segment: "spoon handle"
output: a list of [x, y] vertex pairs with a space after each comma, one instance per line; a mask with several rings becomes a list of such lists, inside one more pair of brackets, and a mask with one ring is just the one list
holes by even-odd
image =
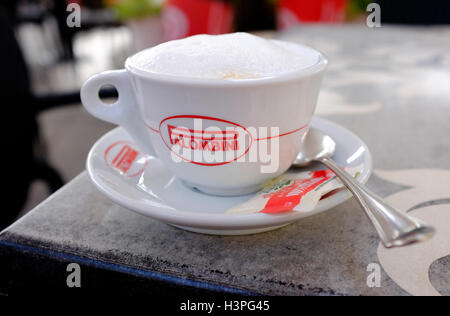
[[385, 202], [379, 197], [369, 191], [349, 174], [338, 166], [331, 158], [323, 158], [318, 161], [325, 165], [335, 173], [354, 196], [363, 209], [375, 228], [384, 246], [387, 248], [402, 246], [429, 239], [434, 235], [435, 230], [432, 226], [427, 226], [419, 220], [414, 218], [403, 212], [396, 209]]

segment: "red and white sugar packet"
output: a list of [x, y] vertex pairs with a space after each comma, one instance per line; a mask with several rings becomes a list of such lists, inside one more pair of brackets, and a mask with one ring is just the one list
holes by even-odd
[[[314, 171], [294, 173], [287, 173], [269, 181], [254, 197], [247, 201], [228, 210], [226, 214], [240, 214], [263, 213], [274, 214], [293, 211], [302, 212], [309, 212], [313, 210], [321, 198], [331, 192], [344, 187], [342, 183], [331, 170]], [[362, 170], [362, 165], [344, 169], [356, 179]]]

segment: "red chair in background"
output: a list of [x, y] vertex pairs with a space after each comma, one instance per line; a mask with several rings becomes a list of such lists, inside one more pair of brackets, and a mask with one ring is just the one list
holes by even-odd
[[332, 23], [337, 23], [345, 21], [348, 0], [316, 0], [312, 1], [308, 0], [279, 0], [277, 11], [278, 27], [280, 29], [285, 29], [303, 23], [319, 22]]
[[231, 4], [225, 1], [197, 0], [167, 0], [166, 4], [163, 10], [163, 21], [165, 36], [165, 40], [170, 40], [182, 38], [197, 34], [219, 34], [233, 32], [233, 8]]

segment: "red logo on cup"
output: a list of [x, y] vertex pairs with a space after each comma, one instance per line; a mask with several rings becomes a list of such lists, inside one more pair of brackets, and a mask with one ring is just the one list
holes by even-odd
[[168, 132], [171, 145], [175, 145], [179, 144], [184, 148], [194, 150], [223, 151], [235, 151], [239, 149], [238, 131], [210, 131], [187, 129], [183, 127], [178, 127], [168, 124]]
[[[227, 164], [240, 158], [248, 152], [252, 144], [253, 140], [252, 136], [245, 127], [233, 122], [211, 117], [188, 115], [171, 116], [163, 120], [160, 124], [159, 129], [162, 138], [167, 147], [178, 157], [189, 162], [200, 165], [210, 166]], [[217, 155], [210, 161], [204, 157], [205, 155]]]
[[119, 141], [112, 144], [106, 149], [104, 154], [104, 158], [107, 164], [114, 169], [120, 172], [120, 173], [129, 177], [134, 177], [140, 175], [145, 169], [147, 165], [148, 161], [148, 157], [142, 154], [138, 151], [133, 143], [128, 141]]

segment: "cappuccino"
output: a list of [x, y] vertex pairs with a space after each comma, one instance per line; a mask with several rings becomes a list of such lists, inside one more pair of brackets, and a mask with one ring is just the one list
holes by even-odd
[[272, 77], [284, 73], [306, 68], [319, 62], [320, 56], [316, 51], [306, 47], [291, 43], [265, 39], [246, 33], [234, 33], [222, 35], [198, 35], [178, 40], [167, 42], [140, 52], [130, 58], [131, 63], [137, 68], [145, 72], [186, 77], [213, 79], [250, 79]]

